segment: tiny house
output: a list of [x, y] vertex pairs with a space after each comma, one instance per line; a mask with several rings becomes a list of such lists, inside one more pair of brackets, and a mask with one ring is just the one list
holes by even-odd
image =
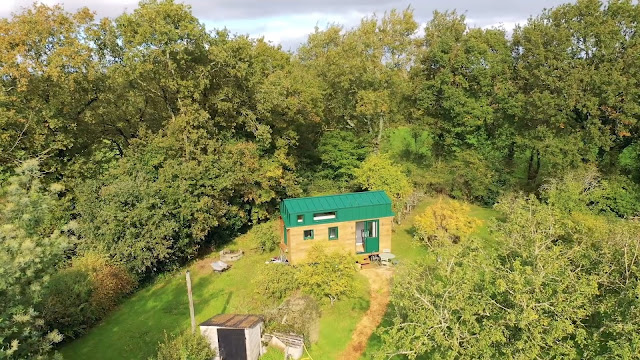
[[262, 353], [261, 339], [263, 326], [263, 321], [262, 317], [256, 315], [234, 314], [220, 314], [209, 319], [199, 325], [201, 334], [208, 340], [212, 349], [216, 351], [215, 360], [258, 360]]
[[281, 222], [281, 248], [286, 251], [289, 262], [293, 264], [299, 263], [306, 258], [312, 247], [316, 244], [320, 244], [330, 251], [335, 250], [344, 251], [356, 254], [371, 255], [391, 251], [391, 237], [393, 214], [391, 200], [384, 191], [368, 191], [362, 192], [323, 196], [286, 199], [282, 201], [280, 206]]

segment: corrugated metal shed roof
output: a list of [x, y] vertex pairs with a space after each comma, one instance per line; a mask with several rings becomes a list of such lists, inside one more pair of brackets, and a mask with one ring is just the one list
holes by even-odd
[[251, 328], [264, 320], [259, 315], [235, 314], [220, 314], [211, 318], [200, 324], [200, 326], [213, 326], [231, 328], [236, 328], [240, 329]]
[[384, 191], [367, 191], [365, 192], [350, 193], [324, 196], [286, 199], [282, 201], [282, 206], [286, 207], [289, 213], [302, 213], [314, 211], [318, 212], [327, 211], [334, 211], [342, 209], [366, 206], [377, 205], [391, 204], [391, 200]]

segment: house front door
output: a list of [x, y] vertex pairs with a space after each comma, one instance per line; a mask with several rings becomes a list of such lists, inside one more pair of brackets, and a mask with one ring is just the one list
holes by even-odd
[[379, 220], [372, 220], [368, 221], [365, 221], [364, 226], [364, 245], [366, 253], [370, 253], [379, 252]]

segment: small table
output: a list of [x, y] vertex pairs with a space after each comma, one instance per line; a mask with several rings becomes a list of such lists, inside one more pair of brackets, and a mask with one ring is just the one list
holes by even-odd
[[390, 253], [380, 253], [379, 256], [382, 261], [388, 261], [395, 258], [396, 256], [394, 254]]

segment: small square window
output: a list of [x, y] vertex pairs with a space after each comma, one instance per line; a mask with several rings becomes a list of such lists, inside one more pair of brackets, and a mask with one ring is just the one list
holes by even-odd
[[328, 230], [328, 236], [329, 240], [337, 240], [338, 238], [338, 227], [330, 227]]
[[314, 231], [312, 230], [304, 230], [304, 240], [314, 239]]
[[298, 223], [302, 223], [304, 220], [304, 215], [297, 215], [297, 221]]

